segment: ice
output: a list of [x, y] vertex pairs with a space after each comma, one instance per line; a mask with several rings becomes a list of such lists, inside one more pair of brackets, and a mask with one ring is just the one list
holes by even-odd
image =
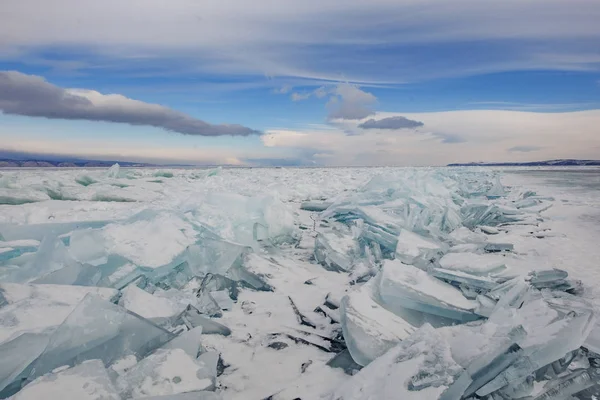
[[578, 370], [558, 379], [556, 382], [553, 381], [549, 383], [550, 388], [547, 389], [542, 393], [535, 397], [534, 400], [552, 400], [565, 399], [571, 395], [576, 394], [597, 384], [600, 382], [600, 369], [596, 368], [590, 368], [586, 370]]
[[120, 167], [118, 163], [115, 163], [110, 167], [106, 173], [106, 177], [111, 178], [118, 178], [120, 173]]
[[499, 284], [496, 281], [490, 278], [481, 276], [474, 275], [458, 271], [449, 270], [441, 268], [433, 268], [431, 271], [431, 275], [442, 280], [459, 285], [463, 284], [471, 288], [477, 289], [485, 291], [493, 289]]
[[124, 398], [144, 398], [148, 396], [171, 395], [189, 392], [201, 391], [214, 388], [216, 375], [212, 376], [210, 368], [201, 361], [191, 357], [181, 349], [160, 349], [139, 362], [118, 378], [118, 388]]
[[145, 318], [150, 318], [171, 317], [181, 312], [185, 306], [181, 308], [176, 304], [168, 299], [155, 296], [141, 289], [134, 285], [130, 285], [121, 291], [121, 296], [119, 300], [119, 304], [126, 309], [139, 315]]
[[[28, 196], [45, 201], [0, 207], [0, 381], [5, 386], [0, 397], [26, 394], [40, 374], [53, 378], [97, 358], [119, 384], [119, 398], [208, 399], [307, 399], [342, 398], [471, 399], [486, 391], [485, 400], [532, 397], [544, 395], [567, 397], [584, 387], [576, 396], [589, 399], [596, 388], [588, 386], [598, 365], [600, 346], [594, 317], [598, 309], [595, 224], [597, 197], [588, 190], [553, 187], [565, 172], [552, 172], [552, 178], [531, 188], [524, 177], [531, 172], [481, 168], [263, 169], [114, 169], [109, 175], [105, 169], [3, 171], [0, 185], [11, 197]], [[103, 300], [89, 302], [88, 293], [101, 296]]]
[[306, 201], [308, 202], [303, 202], [300, 207], [303, 210], [315, 212], [320, 212], [324, 211], [333, 204], [332, 202], [320, 201]]
[[[24, 333], [13, 339], [0, 344], [0, 397], [4, 397], [2, 394], [5, 388], [15, 381], [15, 380], [44, 350], [48, 342], [49, 335], [36, 333]], [[14, 386], [20, 388], [18, 381]]]
[[106, 369], [100, 360], [91, 360], [82, 363], [74, 367], [55, 373], [50, 373], [33, 381], [11, 399], [18, 400], [61, 399], [96, 400], [120, 400], [121, 398], [110, 379]]
[[432, 259], [439, 258], [443, 251], [443, 246], [432, 240], [419, 235], [405, 229], [402, 229], [397, 240], [397, 246], [395, 250], [395, 255], [396, 259], [401, 261], [406, 264], [414, 265], [423, 268], [430, 264]]
[[513, 251], [514, 247], [514, 245], [509, 243], [487, 243], [484, 247], [484, 251], [489, 253], [506, 252]]
[[330, 398], [336, 400], [390, 399], [396, 398], [405, 400], [436, 399], [453, 382], [453, 378], [461, 369], [452, 358], [448, 344], [430, 325], [425, 325], [364, 368], [334, 391]]
[[326, 234], [322, 233], [317, 234], [315, 241], [314, 254], [317, 261], [327, 269], [333, 271], [350, 271], [353, 267], [353, 256], [357, 251], [357, 247], [355, 242], [352, 237], [344, 236], [334, 231]]
[[490, 254], [460, 253], [448, 253], [442, 257], [439, 261], [440, 266], [445, 269], [454, 270], [477, 275], [487, 275], [499, 272], [505, 269], [506, 262], [504, 257], [500, 255]]
[[62, 323], [77, 306], [86, 295], [92, 294], [106, 300], [110, 300], [117, 295], [117, 291], [113, 289], [62, 285], [28, 285], [5, 283], [0, 285], [0, 292], [5, 300], [5, 305], [0, 307], [0, 344], [23, 333], [40, 333], [46, 331], [50, 331]]
[[202, 316], [200, 312], [194, 307], [191, 305], [177, 317], [176, 321], [180, 321], [190, 329], [198, 327], [202, 327], [204, 334], [217, 334], [227, 336], [231, 335], [231, 330], [227, 327], [209, 318]]
[[50, 199], [50, 197], [45, 193], [38, 191], [34, 189], [23, 188], [17, 189], [9, 189], [0, 187], [0, 205], [17, 205], [29, 203], [42, 202]]
[[223, 398], [217, 394], [213, 392], [207, 391], [198, 391], [192, 392], [183, 393], [172, 395], [156, 396], [144, 397], [143, 400], [220, 400]]
[[101, 359], [106, 366], [128, 355], [133, 355], [140, 359], [150, 352], [173, 338], [173, 334], [136, 315], [122, 308], [93, 295], [87, 295], [71, 313], [67, 318], [53, 333], [49, 340], [49, 344], [37, 360], [30, 366], [31, 372], [29, 379], [40, 376], [62, 365], [73, 365], [91, 359]]
[[387, 307], [401, 307], [456, 320], [463, 321], [478, 320], [480, 317], [473, 313], [476, 303], [465, 298], [459, 290], [450, 285], [435, 278], [414, 266], [406, 265], [396, 260], [386, 260], [378, 276], [374, 278], [378, 285], [377, 290], [383, 305]]
[[414, 332], [414, 327], [407, 322], [377, 304], [370, 296], [368, 287], [364, 287], [345, 296], [342, 300], [340, 310], [341, 323], [344, 337], [352, 358], [360, 365], [365, 366]]

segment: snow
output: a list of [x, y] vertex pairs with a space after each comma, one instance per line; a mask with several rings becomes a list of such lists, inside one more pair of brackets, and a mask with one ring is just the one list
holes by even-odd
[[[118, 386], [120, 399], [199, 392], [192, 398], [271, 399], [435, 399], [480, 355], [503, 344], [511, 328], [521, 325], [528, 335], [520, 344], [549, 357], [540, 360], [553, 363], [563, 349], [578, 347], [590, 328], [583, 316], [573, 320], [581, 326], [581, 334], [571, 342], [561, 334], [569, 309], [600, 311], [600, 273], [598, 268], [600, 229], [600, 170], [592, 169], [387, 168], [158, 170], [117, 168], [110, 170], [28, 170], [3, 172], [0, 203], [32, 203], [0, 205], [0, 282], [21, 271], [21, 283], [40, 278], [40, 274], [68, 266], [99, 274], [100, 280], [77, 280], [83, 284], [97, 284], [109, 287], [0, 283], [0, 347], [22, 334], [54, 333], [89, 292], [147, 319], [142, 326], [160, 325], [177, 335], [170, 343], [160, 343], [134, 355], [122, 354], [107, 366], [109, 383]], [[216, 300], [222, 316], [213, 320], [232, 331], [227, 337], [176, 324], [178, 314], [190, 304], [198, 304], [204, 271], [213, 271], [236, 281], [237, 300], [232, 298], [232, 289], [209, 286], [206, 294]], [[92, 398], [96, 378], [72, 373], [88, 362], [40, 378], [20, 391], [17, 398]], [[589, 302], [580, 306], [572, 297], [542, 298], [523, 278], [532, 270], [549, 270], [555, 267], [568, 272], [568, 280], [581, 280], [583, 290], [574, 297]], [[360, 337], [354, 349], [365, 355], [363, 371], [352, 377], [326, 365], [345, 345], [353, 349], [352, 337]], [[524, 285], [512, 286], [514, 298], [487, 299], [489, 320], [475, 314], [481, 293], [517, 275]], [[345, 267], [329, 271], [315, 261], [315, 237], [328, 238], [327, 258]], [[498, 254], [483, 254], [485, 243], [513, 243], [514, 250]], [[408, 391], [408, 382], [422, 383], [431, 378], [436, 385]], [[459, 280], [449, 284], [431, 275], [435, 269]], [[220, 356], [218, 378], [213, 373], [216, 353]], [[248, 282], [263, 282], [257, 292]], [[437, 328], [424, 328], [423, 321], [431, 321]], [[592, 332], [588, 343], [600, 343]], [[542, 346], [554, 342], [552, 350]]]

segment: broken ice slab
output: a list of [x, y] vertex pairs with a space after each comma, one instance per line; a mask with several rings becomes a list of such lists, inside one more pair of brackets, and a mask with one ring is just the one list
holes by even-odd
[[0, 188], [0, 205], [18, 205], [45, 201], [51, 199], [45, 191], [41, 191], [31, 188], [24, 188], [14, 189]]
[[120, 165], [117, 163], [115, 163], [107, 170], [106, 175], [107, 178], [118, 178], [120, 173]]
[[353, 266], [353, 254], [357, 253], [357, 248], [355, 240], [349, 235], [344, 235], [335, 231], [324, 233], [318, 233], [315, 239], [314, 254], [317, 261], [328, 270], [335, 271], [350, 271]]
[[216, 375], [212, 375], [212, 370], [201, 361], [191, 357], [181, 349], [160, 349], [143, 359], [119, 377], [117, 381], [118, 388], [123, 398], [143, 398], [148, 396], [169, 395], [214, 389], [215, 385]]
[[357, 291], [351, 292], [342, 299], [340, 310], [340, 317], [344, 338], [349, 351], [354, 361], [363, 366], [368, 364], [414, 332], [414, 327], [404, 320], [377, 304], [370, 296], [370, 282]]
[[368, 242], [374, 242], [378, 244], [381, 250], [386, 252], [392, 254], [396, 251], [397, 243], [397, 233], [391, 233], [382, 228], [382, 227], [365, 224], [361, 232], [361, 239], [365, 240]]
[[86, 187], [97, 182], [98, 181], [88, 175], [82, 175], [75, 178], [75, 182], [81, 185]]
[[484, 225], [477, 227], [484, 233], [490, 235], [495, 235], [500, 233], [499, 229], [489, 226], [482, 226]]
[[221, 290], [219, 291], [213, 291], [209, 292], [210, 297], [213, 299], [220, 309], [225, 310], [230, 310], [233, 308], [233, 304], [234, 304], [232, 300], [229, 296], [229, 293], [225, 290]]
[[413, 265], [421, 268], [425, 268], [434, 260], [442, 255], [444, 251], [444, 246], [431, 239], [427, 238], [405, 229], [402, 229], [397, 239], [397, 245], [395, 251], [395, 258], [403, 262], [403, 263]]
[[75, 222], [52, 223], [32, 224], [23, 225], [13, 224], [0, 224], [0, 236], [4, 238], [4, 240], [8, 241], [26, 239], [31, 239], [41, 241], [47, 236], [59, 236], [78, 229], [95, 228], [99, 228], [113, 221], [77, 221]]
[[374, 279], [379, 298], [384, 306], [389, 308], [400, 307], [465, 322], [481, 318], [473, 312], [477, 304], [470, 300], [466, 299], [460, 291], [451, 285], [440, 280], [413, 266], [407, 265], [395, 260], [386, 260], [381, 270]]
[[505, 259], [502, 255], [486, 254], [464, 253], [448, 253], [442, 257], [439, 261], [440, 266], [445, 269], [459, 271], [476, 275], [487, 275], [500, 272], [506, 268], [505, 263]]
[[433, 268], [431, 271], [431, 275], [442, 280], [459, 285], [462, 284], [469, 286], [467, 287], [488, 291], [499, 285], [494, 279], [482, 276], [479, 276], [459, 271], [449, 270], [442, 268]]
[[534, 271], [530, 273], [530, 277], [529, 281], [531, 285], [539, 289], [546, 288], [553, 288], [561, 285], [566, 283], [565, 279], [568, 277], [568, 273], [566, 271], [558, 269], [553, 269], [551, 270], [546, 270]]
[[17, 400], [62, 399], [93, 400], [120, 400], [121, 398], [113, 384], [101, 360], [91, 360], [82, 363], [74, 367], [45, 375], [32, 382], [15, 395], [12, 399]]
[[499, 177], [497, 177], [492, 187], [487, 191], [486, 196], [489, 199], [497, 199], [506, 195], [506, 193], [503, 186], [500, 181]]
[[452, 383], [454, 378], [463, 369], [451, 358], [449, 346], [441, 335], [434, 329], [430, 325], [426, 324], [418, 330], [364, 368], [355, 375], [342, 383], [333, 393], [331, 398], [338, 400], [391, 399], [413, 400], [430, 399], [437, 399], [442, 392]]
[[[48, 334], [28, 333], [24, 333], [14, 339], [0, 344], [0, 398], [4, 398], [12, 391], [17, 390], [21, 387], [19, 381], [15, 382], [15, 378], [21, 374], [25, 369], [29, 365], [41, 354], [47, 345], [49, 336]], [[14, 389], [9, 388], [5, 393], [5, 388], [11, 384]]]
[[600, 382], [600, 369], [592, 367], [586, 370], [581, 369], [559, 378], [555, 381], [550, 381], [547, 388], [540, 394], [535, 397], [534, 400], [559, 400], [567, 398], [570, 396], [592, 387]]
[[53, 333], [45, 350], [40, 356], [30, 367], [31, 372], [28, 378], [33, 379], [63, 365], [74, 365], [90, 359], [101, 359], [107, 367], [115, 361], [132, 354], [139, 359], [174, 338], [173, 334], [147, 320], [120, 307], [93, 295], [87, 295], [60, 326]]
[[166, 298], [155, 296], [141, 289], [134, 285], [130, 285], [121, 291], [121, 296], [119, 300], [119, 305], [132, 312], [145, 318], [152, 318], [171, 317], [181, 312], [184, 308]]
[[164, 345], [162, 348], [167, 349], [171, 349], [178, 348], [184, 350], [188, 355], [194, 359], [196, 359], [202, 350], [201, 340], [203, 327], [199, 326], [187, 331], [182, 333], [172, 340]]
[[309, 201], [301, 203], [300, 209], [313, 212], [321, 212], [325, 210], [333, 204], [333, 202], [321, 201]]
[[232, 300], [237, 301], [238, 293], [237, 282], [233, 280], [222, 275], [209, 273], [203, 278], [199, 289], [197, 295], [199, 298], [201, 294], [215, 291], [226, 290]]
[[484, 251], [488, 253], [507, 252], [513, 251], [514, 247], [514, 245], [509, 243], [487, 243], [484, 247]]
[[355, 362], [347, 348], [332, 358], [327, 362], [327, 365], [333, 368], [339, 368], [343, 369], [345, 373], [349, 375], [353, 375], [362, 369], [363, 367]]
[[0, 307], [0, 343], [26, 332], [37, 333], [53, 329], [64, 321], [84, 297], [90, 293], [101, 297], [106, 300], [110, 300], [117, 296], [118, 292], [114, 289], [63, 285], [40, 285], [3, 283], [0, 286], [0, 293], [6, 305]]
[[518, 344], [525, 350], [523, 356], [475, 393], [480, 396], [484, 396], [515, 382], [519, 382], [538, 369], [561, 358], [566, 354], [575, 350], [582, 346], [594, 325], [595, 317], [593, 313], [583, 313], [577, 316], [572, 313], [563, 318], [551, 323], [543, 329], [538, 329], [534, 332], [528, 330], [528, 336]]
[[453, 243], [457, 244], [478, 243], [484, 243], [487, 239], [487, 235], [477, 232], [475, 232], [463, 226], [460, 227], [454, 230], [448, 236]]
[[514, 213], [519, 211], [518, 210], [512, 211], [513, 210], [504, 209], [496, 205], [491, 205], [486, 202], [484, 203], [475, 203], [471, 202], [461, 206], [461, 213], [463, 217], [463, 225], [471, 229], [482, 226], [483, 225], [492, 227], [500, 224], [517, 222], [521, 219], [519, 215]]
[[190, 305], [175, 319], [173, 325], [177, 325], [179, 323], [185, 324], [190, 330], [201, 325], [204, 334], [218, 334], [228, 336], [231, 334], [231, 330], [227, 327], [211, 319], [204, 316], [194, 307]]
[[190, 392], [171, 395], [157, 396], [143, 397], [143, 400], [221, 400], [222, 398], [220, 395], [210, 391], [198, 391], [194, 392]]
[[16, 240], [12, 241], [0, 241], [0, 263], [4, 262], [10, 259], [20, 256], [25, 253], [29, 253], [37, 251], [40, 244], [40, 242], [36, 240]]

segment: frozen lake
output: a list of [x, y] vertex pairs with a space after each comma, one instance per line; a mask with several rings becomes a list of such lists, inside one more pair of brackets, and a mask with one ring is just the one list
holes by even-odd
[[600, 308], [600, 168], [485, 168], [127, 169], [115, 167], [110, 169], [0, 170], [0, 398], [32, 399], [49, 392], [56, 398], [77, 392], [77, 399], [124, 399], [171, 395], [163, 400], [210, 399], [460, 399], [476, 394], [514, 398], [543, 396], [555, 384], [562, 384], [583, 400], [590, 397], [597, 379], [594, 363], [600, 361], [600, 332], [595, 318]]

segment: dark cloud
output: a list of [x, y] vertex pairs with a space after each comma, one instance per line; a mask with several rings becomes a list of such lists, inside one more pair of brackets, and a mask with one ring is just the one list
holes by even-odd
[[408, 129], [420, 127], [424, 125], [424, 123], [419, 121], [409, 119], [405, 117], [399, 116], [392, 117], [386, 118], [380, 120], [370, 119], [357, 126], [363, 129], [387, 129], [391, 130], [408, 128]]
[[24, 74], [14, 71], [0, 71], [0, 111], [6, 114], [59, 119], [101, 121], [158, 127], [170, 131], [188, 135], [211, 136], [229, 135], [234, 136], [245, 136], [261, 133], [257, 131], [237, 124], [213, 125], [180, 112], [155, 104], [146, 103], [130, 99], [120, 95], [104, 95], [94, 91], [63, 89], [48, 82], [42, 77]]
[[516, 146], [508, 149], [509, 152], [533, 152], [538, 151], [542, 149], [542, 147], [536, 146], [529, 146], [526, 145], [522, 146]]

